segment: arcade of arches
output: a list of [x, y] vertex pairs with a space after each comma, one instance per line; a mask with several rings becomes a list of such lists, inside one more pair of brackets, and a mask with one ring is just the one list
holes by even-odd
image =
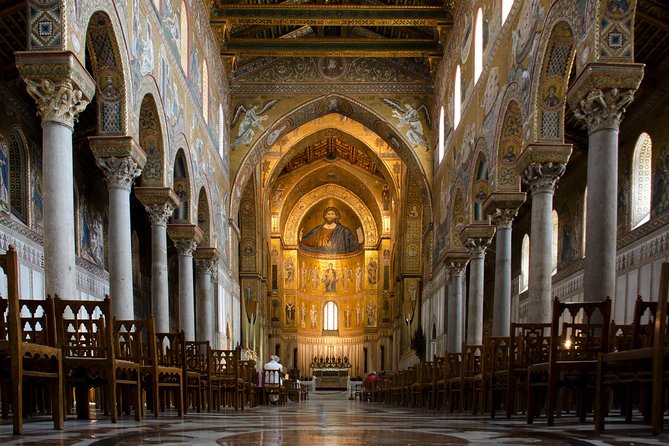
[[[660, 263], [669, 259], [669, 5], [657, 0], [516, 0], [300, 2], [306, 18], [272, 0], [261, 0], [258, 7], [218, 0], [44, 1], [1, 0], [0, 167], [0, 249], [13, 243], [20, 253], [20, 295], [38, 300], [52, 294], [80, 299], [111, 297], [114, 314], [121, 318], [153, 316], [160, 331], [184, 329], [187, 338], [208, 340], [217, 348], [242, 347], [243, 355], [262, 364], [273, 354], [306, 377], [334, 364], [342, 377], [406, 368], [424, 357], [459, 351], [463, 342], [481, 344], [484, 334], [507, 335], [510, 322], [547, 322], [553, 297], [566, 301], [613, 299], [613, 320], [630, 323], [636, 295], [657, 299]], [[329, 12], [350, 5], [342, 16]]]

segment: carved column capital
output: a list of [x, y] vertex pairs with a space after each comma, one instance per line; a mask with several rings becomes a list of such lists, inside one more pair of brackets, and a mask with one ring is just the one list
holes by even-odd
[[149, 215], [150, 221], [152, 225], [158, 225], [165, 226], [168, 220], [172, 215], [175, 208], [172, 203], [165, 203], [161, 204], [153, 204], [144, 207]]
[[141, 174], [141, 170], [135, 161], [130, 157], [123, 157], [119, 158], [115, 157], [109, 157], [105, 158], [99, 158], [97, 161], [98, 166], [102, 169], [105, 174], [106, 180], [110, 188], [115, 187], [130, 191], [135, 178]]
[[210, 258], [199, 258], [195, 259], [195, 263], [198, 270], [200, 272], [211, 275], [216, 267], [217, 263], [216, 264], [216, 259]]
[[42, 118], [42, 122], [55, 122], [73, 128], [75, 122], [77, 121], [79, 113], [83, 111], [90, 102], [84, 95], [82, 91], [76, 88], [75, 84], [69, 78], [55, 80], [45, 79], [25, 79], [27, 90], [30, 95], [37, 102], [37, 114]]
[[626, 108], [633, 100], [635, 89], [620, 90], [616, 88], [609, 88], [607, 89], [595, 89], [589, 92], [585, 98], [580, 101], [578, 105], [573, 111], [575, 116], [580, 119], [584, 120], [587, 125], [589, 133], [602, 129], [618, 129]]
[[464, 241], [464, 245], [470, 253], [471, 259], [479, 259], [484, 258], [486, 250], [490, 244], [493, 239], [485, 237], [483, 238], [469, 238]]
[[562, 163], [550, 162], [545, 163], [533, 163], [527, 166], [527, 167], [523, 172], [522, 178], [524, 183], [528, 184], [531, 193], [554, 193], [558, 181], [565, 171], [566, 165]]
[[174, 241], [175, 248], [176, 246], [177, 251], [180, 256], [192, 256], [198, 244], [196, 240], [192, 239], [182, 239]]
[[513, 220], [517, 216], [518, 210], [516, 209], [505, 209], [495, 208], [490, 215], [492, 224], [496, 226], [497, 230], [504, 229], [511, 229]]

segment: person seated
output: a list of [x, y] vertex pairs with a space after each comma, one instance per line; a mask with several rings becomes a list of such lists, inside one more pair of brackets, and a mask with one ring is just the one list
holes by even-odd
[[[280, 359], [277, 355], [272, 355], [269, 362], [264, 365], [264, 387], [278, 387], [281, 383], [281, 378], [283, 374], [283, 366], [279, 363]], [[269, 399], [272, 404], [277, 404], [279, 397], [279, 393], [273, 392], [269, 395]]]

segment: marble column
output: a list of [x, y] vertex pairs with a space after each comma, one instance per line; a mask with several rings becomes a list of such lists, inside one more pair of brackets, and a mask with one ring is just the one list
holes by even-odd
[[491, 336], [509, 336], [511, 317], [511, 249], [512, 223], [520, 206], [525, 200], [525, 193], [515, 192], [501, 193], [497, 192], [492, 194], [484, 204], [484, 209], [491, 217], [491, 221], [496, 229], [495, 260], [495, 278], [494, 287], [492, 327]]
[[108, 186], [109, 194], [109, 218], [108, 249], [111, 306], [113, 315], [119, 319], [126, 320], [135, 318], [133, 303], [132, 254], [130, 208], [130, 191], [135, 178], [140, 175], [141, 169], [131, 157], [107, 157], [97, 159], [98, 165], [104, 172]]
[[76, 273], [73, 165], [72, 139], [74, 123], [93, 97], [95, 93], [95, 82], [72, 52], [15, 52], [17, 66], [27, 85], [27, 91], [37, 104], [37, 111], [42, 121], [42, 147], [44, 223], [44, 253], [46, 293], [68, 299], [76, 298]]
[[182, 224], [172, 224], [168, 226], [168, 233], [173, 241], [178, 253], [179, 271], [179, 329], [184, 330], [186, 341], [194, 341], [196, 336], [195, 329], [195, 313], [194, 290], [193, 261], [193, 253], [198, 244], [202, 239], [202, 232], [196, 225]]
[[465, 251], [451, 255], [447, 254], [447, 264], [450, 271], [451, 280], [449, 288], [448, 307], [447, 347], [447, 351], [451, 353], [461, 352], [462, 348], [463, 332], [463, 298], [462, 287], [463, 275], [468, 259], [468, 253]]
[[137, 187], [134, 194], [144, 205], [151, 223], [151, 248], [152, 252], [151, 289], [152, 314], [155, 320], [157, 332], [168, 332], [170, 326], [169, 303], [168, 276], [167, 245], [167, 221], [172, 216], [174, 209], [179, 205], [179, 199], [171, 188], [151, 187]]
[[553, 199], [558, 180], [565, 171], [565, 164], [548, 162], [544, 164], [534, 163], [527, 167], [523, 175], [523, 179], [528, 185], [532, 197], [531, 212], [530, 256], [529, 279], [529, 295], [527, 317], [529, 323], [539, 323], [550, 322], [552, 300], [551, 296], [552, 284], [552, 221]]
[[208, 340], [212, 346], [214, 342], [214, 319], [215, 315], [214, 296], [212, 282], [212, 276], [214, 269], [218, 268], [217, 262], [219, 255], [216, 248], [198, 248], [195, 252], [195, 256], [198, 276], [197, 281], [197, 297], [196, 301], [197, 321], [197, 325], [196, 332], [198, 340], [203, 341]]
[[469, 296], [467, 314], [467, 325], [465, 343], [472, 345], [483, 345], [483, 316], [484, 294], [484, 266], [485, 252], [492, 240], [495, 230], [492, 225], [476, 223], [466, 226], [460, 234], [460, 237], [469, 252], [470, 256]]
[[588, 193], [586, 208], [586, 254], [584, 272], [584, 301], [598, 301], [608, 297], [615, 298], [616, 273], [617, 209], [618, 171], [618, 138], [619, 128], [626, 106], [630, 104], [643, 76], [643, 65], [637, 64], [613, 65], [602, 64], [588, 66], [572, 87], [569, 99], [575, 116], [585, 121], [589, 134], [587, 179]]

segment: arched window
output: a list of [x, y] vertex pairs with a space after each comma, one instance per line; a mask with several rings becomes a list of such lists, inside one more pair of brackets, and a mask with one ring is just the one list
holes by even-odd
[[[551, 269], [553, 275], [557, 272], [558, 258], [558, 239], [559, 221], [559, 217], [557, 211], [553, 209], [552, 214], [552, 227], [551, 250]], [[562, 249], [565, 249], [564, 245]]]
[[482, 9], [478, 8], [476, 15], [474, 33], [474, 83], [476, 84], [482, 72], [483, 64], [483, 22]]
[[209, 113], [209, 83], [208, 66], [207, 61], [208, 60], [204, 59], [202, 69], [202, 112], [205, 122], [208, 123]]
[[[9, 135], [8, 158], [8, 167], [1, 166], [3, 173], [3, 180], [2, 189], [8, 189], [9, 199], [9, 206], [12, 213], [24, 223], [28, 223], [27, 203], [28, 205], [27, 187], [26, 183], [29, 170], [29, 165], [27, 155], [27, 143], [23, 133], [17, 129], [13, 129]], [[4, 169], [8, 169], [8, 183], [4, 175]]]
[[439, 122], [438, 147], [438, 163], [440, 164], [444, 157], [445, 143], [444, 139], [445, 137], [445, 118], [444, 107], [442, 106], [440, 107]]
[[523, 238], [522, 244], [521, 261], [521, 267], [520, 284], [521, 292], [528, 289], [529, 281], [529, 275], [530, 253], [530, 240], [529, 235], [525, 234]]
[[325, 304], [324, 311], [324, 315], [323, 319], [324, 321], [324, 325], [323, 330], [338, 330], [338, 310], [337, 305], [331, 301]]
[[[631, 224], [632, 230], [646, 222], [650, 219], [651, 205], [651, 165], [652, 143], [650, 136], [644, 132], [639, 137], [635, 146], [633, 158], [632, 171]], [[655, 191], [656, 194], [662, 191]]]
[[454, 124], [453, 122], [454, 129], [457, 128], [460, 121], [461, 115], [461, 72], [460, 65], [457, 65], [456, 68], [454, 82], [454, 90], [453, 94], [454, 108], [453, 106], [454, 114]]
[[514, 0], [502, 0], [501, 17], [502, 26], [504, 24], [509, 14], [514, 2]]
[[189, 34], [188, 25], [188, 18], [185, 0], [183, 0], [181, 4], [180, 13], [180, 49], [179, 47], [181, 65], [184, 72], [188, 77], [188, 70], [187, 72], [188, 62], [188, 38]]
[[224, 132], [225, 128], [224, 127], [224, 120], [223, 109], [222, 104], [219, 104], [218, 117], [218, 123], [219, 139], [218, 143], [219, 147], [219, 153], [221, 157], [223, 157], [224, 145], [224, 136], [225, 138]]

